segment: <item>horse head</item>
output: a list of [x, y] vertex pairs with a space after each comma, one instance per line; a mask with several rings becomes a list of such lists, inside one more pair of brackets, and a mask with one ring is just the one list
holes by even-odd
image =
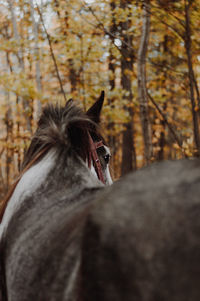
[[[73, 151], [87, 163], [92, 159], [90, 155], [92, 152], [91, 148], [93, 148], [93, 142], [96, 149], [97, 155], [103, 175], [101, 181], [108, 185], [113, 183], [109, 171], [110, 151], [104, 139], [100, 133], [100, 117], [104, 99], [104, 91], [102, 91], [100, 96], [94, 104], [90, 107], [86, 113], [82, 112], [82, 110], [75, 105], [72, 99], [66, 102], [65, 107], [57, 106], [59, 105], [54, 106], [50, 104], [45, 107], [39, 121], [37, 130], [32, 140], [29, 148], [25, 155], [24, 161], [22, 166], [22, 170], [33, 160], [37, 154], [41, 153], [41, 157], [48, 150], [52, 147], [69, 149]], [[89, 167], [94, 175], [98, 178], [98, 173], [95, 164], [97, 162], [93, 162], [93, 164], [89, 164]]]
[[[14, 184], [0, 211], [2, 217], [8, 201], [11, 197], [17, 185], [21, 180], [21, 179], [26, 177], [26, 182], [27, 184], [29, 174], [34, 177], [35, 182], [37, 178], [37, 182], [36, 188], [44, 178], [43, 174], [48, 165], [50, 169], [52, 158], [44, 159], [52, 152], [56, 153], [58, 158], [62, 159], [66, 158], [68, 161], [72, 158], [77, 162], [82, 162], [81, 164], [88, 167], [92, 175], [94, 176], [106, 185], [112, 184], [112, 181], [109, 170], [110, 151], [105, 141], [100, 132], [100, 117], [104, 99], [104, 92], [102, 92], [100, 96], [94, 104], [85, 113], [78, 107], [74, 103], [71, 98], [64, 106], [49, 104], [45, 106], [39, 119], [37, 129], [32, 139], [29, 147], [25, 154], [20, 174], [17, 180]], [[30, 170], [34, 171], [35, 175], [31, 174]], [[41, 164], [45, 165], [44, 169]], [[21, 184], [25, 188], [25, 186]]]

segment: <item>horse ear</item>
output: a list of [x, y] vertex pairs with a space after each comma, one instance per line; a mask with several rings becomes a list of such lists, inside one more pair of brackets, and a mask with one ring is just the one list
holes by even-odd
[[86, 114], [93, 120], [91, 121], [93, 121], [98, 124], [99, 122], [100, 124], [100, 115], [102, 108], [104, 100], [104, 95], [105, 95], [104, 91], [102, 91], [100, 96], [98, 100], [93, 104], [91, 108], [89, 108]]
[[65, 107], [69, 106], [73, 101], [72, 97], [71, 99], [70, 99], [66, 102]]

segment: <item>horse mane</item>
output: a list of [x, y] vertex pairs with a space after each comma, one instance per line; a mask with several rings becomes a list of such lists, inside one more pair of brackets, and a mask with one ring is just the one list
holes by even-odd
[[88, 133], [90, 133], [94, 141], [104, 140], [100, 133], [99, 126], [93, 121], [79, 108], [70, 100], [64, 106], [49, 104], [45, 106], [39, 120], [37, 129], [32, 139], [29, 147], [25, 154], [20, 173], [17, 179], [13, 184], [2, 204], [0, 210], [0, 221], [1, 223], [6, 207], [18, 183], [25, 172], [31, 167], [42, 159], [52, 147], [61, 150], [63, 149], [68, 150], [73, 149], [76, 154], [84, 160], [88, 157], [90, 146]]
[[44, 108], [41, 116], [38, 122], [38, 127], [32, 139], [30, 146], [25, 155], [24, 160], [22, 166], [22, 170], [24, 169], [28, 162], [30, 162], [37, 153], [39, 153], [45, 146], [49, 149], [52, 147], [69, 149], [73, 149], [77, 154], [85, 160], [87, 156], [89, 149], [89, 141], [88, 132], [90, 132], [93, 137], [93, 139], [98, 141], [103, 139], [100, 133], [98, 125], [93, 121], [78, 107], [70, 100], [65, 106], [62, 106], [49, 104]]

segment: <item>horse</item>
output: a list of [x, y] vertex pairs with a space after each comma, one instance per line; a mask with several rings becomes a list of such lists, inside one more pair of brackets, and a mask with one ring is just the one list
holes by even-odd
[[[28, 301], [55, 301], [109, 301], [200, 301], [199, 279], [200, 275], [200, 184], [200, 162], [198, 158], [156, 163], [129, 174], [109, 186], [101, 182], [97, 166], [92, 167], [96, 158], [103, 162], [100, 167], [104, 176], [110, 154], [95, 122], [99, 122], [99, 114], [102, 104], [102, 99], [96, 103], [87, 116], [79, 115], [75, 117], [75, 106], [69, 115], [56, 114], [53, 118], [49, 110], [44, 110], [36, 132], [24, 161], [25, 172], [17, 184], [7, 205], [2, 221], [0, 240], [1, 262], [1, 287], [3, 300]], [[101, 145], [102, 158], [99, 147], [97, 151], [98, 158], [90, 154], [95, 147]], [[94, 111], [99, 113], [95, 119]], [[91, 148], [91, 138], [94, 143]], [[111, 184], [109, 179], [106, 184]]]

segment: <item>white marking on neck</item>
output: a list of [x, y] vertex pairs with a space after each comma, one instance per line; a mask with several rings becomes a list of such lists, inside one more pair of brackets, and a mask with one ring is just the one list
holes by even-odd
[[98, 177], [95, 169], [93, 165], [93, 160], [92, 162], [90, 170], [91, 172], [95, 177], [97, 180], [98, 178]]
[[92, 163], [90, 168], [88, 162], [88, 161], [86, 158], [86, 162], [84, 162], [87, 167], [87, 169], [88, 167], [90, 171], [93, 176], [98, 180], [99, 180], [97, 174], [93, 165], [93, 159], [91, 163]]
[[12, 196], [8, 203], [7, 207], [4, 214], [2, 222], [0, 226], [0, 237], [7, 227], [8, 224], [13, 215], [13, 214], [21, 205], [24, 201], [24, 200], [27, 196], [31, 196], [33, 192], [41, 186], [41, 185], [45, 180], [48, 173], [53, 166], [55, 159], [54, 161], [55, 152], [54, 150], [50, 150], [42, 160], [38, 163], [34, 165], [26, 171], [20, 180], [15, 189]]
[[113, 183], [110, 173], [109, 166], [109, 164], [108, 164], [105, 171], [106, 183], [108, 185], [112, 185]]
[[[108, 164], [105, 171], [106, 183], [108, 185], [112, 185], [113, 183], [110, 173], [109, 166], [109, 164]], [[111, 157], [111, 153], [109, 147], [108, 147], [104, 145], [104, 147], [108, 155], [109, 154]]]

